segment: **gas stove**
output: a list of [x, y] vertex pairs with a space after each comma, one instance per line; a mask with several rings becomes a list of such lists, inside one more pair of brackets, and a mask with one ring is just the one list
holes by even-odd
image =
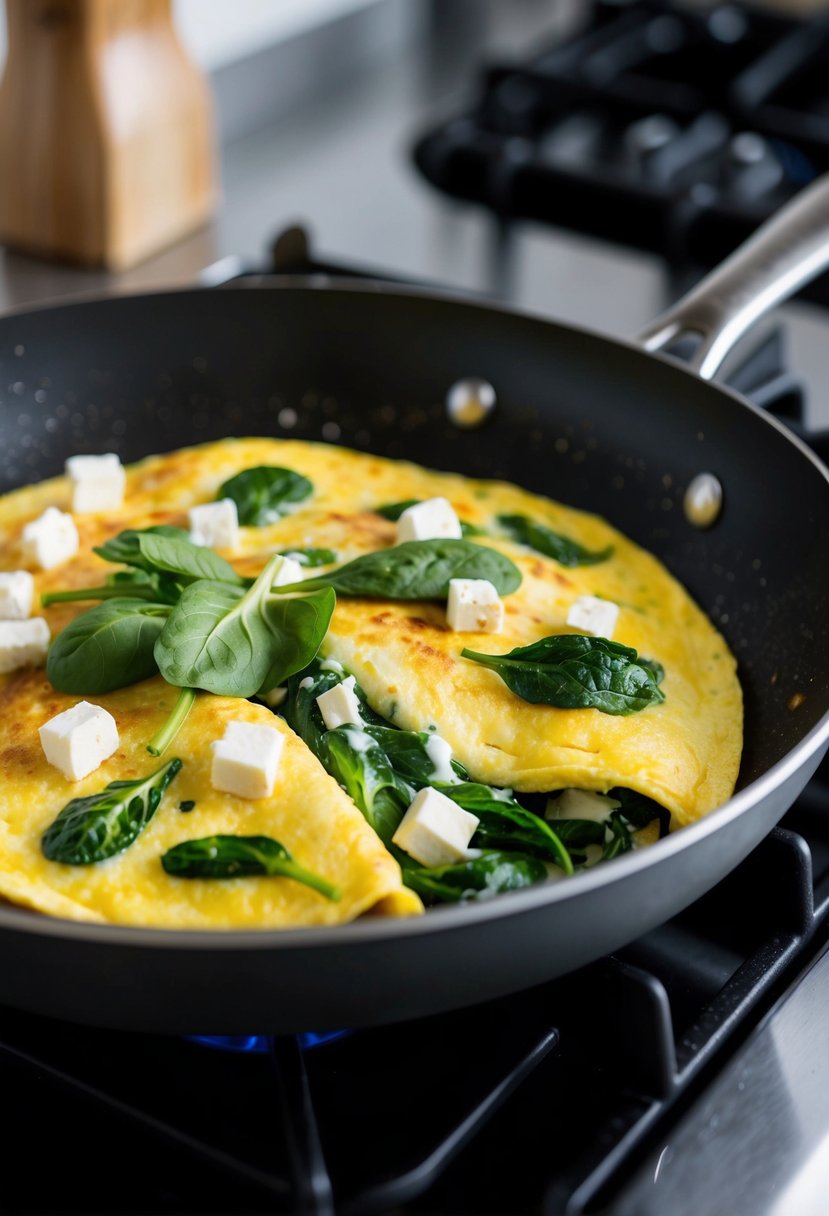
[[[313, 1213], [350, 1216], [390, 1213], [665, 1213], [681, 1216], [721, 1210], [737, 1216], [795, 1216], [820, 1211], [827, 1164], [820, 1154], [829, 1123], [824, 1012], [829, 981], [829, 772], [827, 760], [790, 813], [743, 865], [693, 907], [612, 957], [549, 984], [468, 1010], [377, 1029], [276, 1037], [255, 1026], [247, 1036], [174, 1038], [78, 1027], [8, 1009], [0, 1010], [0, 1082], [12, 1120], [6, 1130], [6, 1161], [30, 1162], [32, 1144], [41, 1145], [48, 1169], [8, 1169], [4, 1189], [5, 1212]], [[731, 373], [731, 384], [803, 434], [804, 390], [786, 366], [784, 332], [778, 329], [759, 342]], [[315, 259], [302, 229], [293, 228], [274, 241], [271, 265], [246, 272], [360, 277], [360, 268]], [[224, 262], [205, 277], [214, 284], [239, 275], [239, 265]], [[817, 435], [814, 446], [829, 457], [828, 436]]]

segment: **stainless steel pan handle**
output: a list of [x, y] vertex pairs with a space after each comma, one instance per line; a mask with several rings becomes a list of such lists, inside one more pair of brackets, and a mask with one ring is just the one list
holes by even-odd
[[795, 293], [805, 284], [829, 266], [829, 175], [825, 175], [801, 192], [754, 233], [740, 248], [639, 335], [638, 340], [647, 351], [661, 351], [683, 334], [699, 334], [700, 342], [688, 364], [705, 380], [713, 378], [724, 359], [742, 335], [766, 312]]

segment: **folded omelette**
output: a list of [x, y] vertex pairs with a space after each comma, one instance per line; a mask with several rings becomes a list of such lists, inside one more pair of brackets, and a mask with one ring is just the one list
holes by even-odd
[[[473, 540], [506, 554], [522, 572], [521, 587], [504, 597], [505, 623], [500, 634], [456, 633], [447, 626], [445, 603], [339, 597], [321, 652], [354, 676], [372, 709], [399, 729], [436, 732], [476, 783], [532, 794], [574, 788], [602, 793], [621, 786], [656, 801], [680, 827], [727, 801], [736, 783], [742, 740], [742, 701], [735, 660], [711, 622], [662, 565], [603, 520], [503, 483], [476, 481], [322, 444], [266, 439], [221, 441], [148, 459], [129, 468], [122, 509], [76, 517], [81, 549], [67, 564], [35, 573], [37, 592], [101, 584], [113, 568], [91, 551], [124, 529], [170, 524], [186, 528], [189, 508], [213, 500], [226, 479], [255, 466], [281, 466], [306, 476], [314, 488], [310, 496], [270, 524], [242, 528], [239, 546], [222, 554], [242, 576], [257, 575], [273, 552], [315, 547], [333, 550], [337, 564], [396, 543], [396, 525], [376, 511], [388, 503], [446, 497], [460, 519], [482, 531]], [[81, 782], [69, 782], [45, 760], [36, 731], [42, 723], [80, 699], [55, 692], [40, 669], [0, 676], [0, 894], [19, 904], [69, 918], [148, 925], [202, 928], [265, 927], [336, 923], [365, 914], [408, 915], [422, 910], [418, 896], [404, 886], [399, 866], [349, 797], [287, 725], [260, 704], [201, 692], [172, 749], [185, 762], [154, 818], [128, 850], [95, 865], [70, 866], [45, 859], [40, 837], [68, 800], [149, 770], [145, 741], [164, 720], [177, 694], [159, 677], [92, 698], [116, 717], [120, 739], [119, 751]], [[573, 601], [584, 594], [611, 600], [621, 608], [613, 638], [664, 667], [663, 702], [627, 716], [529, 703], [514, 694], [495, 672], [461, 657], [463, 647], [499, 654], [567, 629], [566, 618]], [[177, 879], [159, 866], [159, 855], [184, 840], [221, 833], [273, 836], [302, 864], [341, 888], [337, 903], [296, 881]], [[269, 723], [287, 737], [276, 787], [269, 798], [250, 801], [216, 791], [210, 784], [209, 744], [230, 720]], [[50, 506], [70, 510], [70, 483], [60, 478], [11, 493], [0, 501], [0, 570], [25, 569], [20, 550], [21, 529]], [[593, 551], [612, 550], [602, 562], [568, 567], [506, 536], [497, 520], [521, 514]], [[54, 638], [88, 603], [65, 603], [43, 610]]]

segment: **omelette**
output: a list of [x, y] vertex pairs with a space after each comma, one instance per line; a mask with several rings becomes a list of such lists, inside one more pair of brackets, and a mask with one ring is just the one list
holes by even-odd
[[[241, 528], [238, 545], [219, 551], [242, 577], [254, 578], [277, 551], [329, 550], [333, 563], [307, 571], [308, 578], [396, 544], [396, 523], [377, 510], [391, 503], [445, 498], [474, 534], [470, 539], [509, 558], [521, 573], [520, 587], [503, 597], [504, 621], [500, 633], [457, 632], [448, 626], [445, 602], [339, 595], [319, 654], [333, 670], [350, 674], [373, 714], [400, 731], [426, 732], [442, 741], [436, 777], [452, 758], [471, 782], [533, 798], [563, 790], [632, 791], [663, 807], [678, 828], [726, 802], [736, 783], [742, 743], [742, 699], [734, 659], [721, 635], [662, 564], [601, 519], [504, 483], [479, 481], [317, 443], [270, 439], [231, 439], [149, 458], [128, 468], [122, 507], [74, 517], [80, 538], [77, 555], [52, 569], [34, 571], [37, 594], [101, 584], [114, 568], [92, 550], [124, 530], [170, 525], [187, 529], [189, 509], [214, 500], [227, 479], [255, 467], [276, 466], [304, 475], [313, 487], [308, 496], [262, 526]], [[159, 676], [89, 698], [113, 714], [119, 731], [119, 749], [83, 780], [70, 783], [43, 755], [37, 728], [80, 699], [54, 690], [42, 669], [28, 668], [0, 676], [0, 896], [42, 912], [75, 919], [182, 928], [283, 927], [344, 922], [366, 914], [409, 915], [422, 911], [421, 900], [405, 885], [398, 857], [300, 736], [262, 703], [202, 691], [170, 749], [184, 764], [148, 825], [127, 849], [91, 866], [48, 861], [41, 848], [42, 835], [68, 801], [146, 772], [152, 765], [144, 745], [175, 703], [176, 691]], [[588, 595], [620, 606], [613, 639], [664, 668], [663, 700], [628, 716], [530, 702], [515, 694], [496, 672], [461, 655], [462, 648], [499, 655], [555, 634], [575, 632], [566, 622], [572, 604]], [[338, 901], [287, 878], [179, 878], [163, 869], [158, 860], [167, 850], [196, 837], [245, 834], [274, 837], [301, 863], [339, 888]], [[272, 725], [286, 740], [273, 794], [253, 801], [221, 792], [210, 785], [210, 744], [232, 720]], [[49, 507], [70, 511], [70, 482], [58, 478], [8, 494], [0, 502], [0, 571], [22, 570], [22, 528]], [[512, 537], [498, 521], [519, 514], [604, 557], [592, 563], [566, 566]], [[71, 602], [40, 609], [54, 637], [91, 604]], [[639, 844], [656, 833], [639, 832]]]

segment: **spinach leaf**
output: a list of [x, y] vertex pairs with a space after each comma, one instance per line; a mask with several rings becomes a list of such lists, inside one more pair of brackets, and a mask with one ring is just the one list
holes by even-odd
[[567, 874], [573, 874], [573, 866], [568, 852], [551, 825], [500, 791], [479, 783], [465, 782], [457, 785], [439, 784], [434, 787], [463, 808], [476, 816], [480, 821], [472, 840], [473, 845], [497, 849], [519, 848], [533, 855], [555, 863]]
[[86, 695], [105, 693], [151, 677], [157, 670], [154, 648], [171, 610], [169, 605], [152, 603], [141, 599], [123, 597], [107, 601], [75, 618], [57, 637], [48, 651], [46, 671], [51, 683], [58, 691]]
[[450, 580], [454, 578], [474, 578], [490, 580], [502, 596], [515, 591], [521, 583], [521, 573], [512, 561], [494, 549], [462, 540], [450, 538], [408, 542], [389, 548], [366, 553], [337, 569], [313, 579], [279, 588], [280, 592], [312, 589], [329, 585], [342, 595], [404, 600], [447, 599]]
[[183, 766], [181, 759], [173, 758], [148, 776], [132, 780], [111, 782], [99, 793], [73, 799], [62, 810], [42, 838], [42, 851], [49, 860], [75, 865], [87, 865], [112, 857], [132, 844], [154, 816], [166, 788]]
[[388, 845], [414, 795], [414, 791], [397, 775], [380, 745], [367, 734], [355, 726], [341, 726], [324, 734], [320, 742], [320, 758], [325, 768], [339, 783], [351, 797], [382, 841]]
[[341, 892], [337, 887], [296, 863], [286, 848], [275, 839], [264, 836], [215, 835], [184, 842], [168, 850], [161, 858], [162, 866], [168, 874], [182, 878], [202, 878], [225, 879], [247, 876], [270, 876], [287, 877], [310, 887], [333, 901], [341, 899]]
[[597, 820], [573, 819], [554, 819], [550, 821], [555, 830], [557, 836], [568, 849], [582, 849], [593, 844], [604, 845], [606, 824]]
[[613, 552], [613, 545], [597, 551], [591, 551], [574, 541], [555, 532], [544, 525], [536, 523], [524, 515], [514, 515], [506, 514], [497, 516], [499, 523], [514, 540], [527, 546], [567, 567], [596, 564], [609, 558]]
[[518, 647], [504, 655], [490, 655], [463, 649], [461, 655], [496, 671], [512, 691], [529, 703], [541, 703], [561, 708], [593, 708], [612, 715], [628, 715], [664, 701], [664, 694], [656, 683], [653, 667], [637, 663], [637, 652], [632, 648], [592, 635], [564, 634], [551, 636], [524, 647]]
[[608, 791], [608, 796], [621, 803], [617, 813], [624, 818], [634, 831], [647, 827], [654, 819], [659, 821], [661, 838], [668, 834], [670, 826], [670, 813], [660, 804], [640, 793], [626, 788], [618, 787]]
[[158, 525], [145, 529], [127, 529], [93, 550], [100, 556], [108, 561], [150, 570], [141, 554], [138, 538], [143, 535], [152, 534], [189, 542], [189, 534], [186, 530], [169, 525]]
[[169, 575], [149, 573], [138, 569], [115, 572], [107, 576], [105, 584], [99, 586], [44, 593], [41, 597], [41, 603], [45, 607], [58, 603], [92, 600], [105, 600], [122, 597], [138, 598], [171, 605], [177, 601], [183, 589], [182, 585]]
[[239, 523], [245, 526], [261, 527], [274, 522], [284, 515], [289, 505], [303, 501], [313, 493], [313, 484], [305, 477], [287, 468], [264, 466], [258, 466], [241, 472], [223, 483], [218, 492], [217, 499], [230, 498], [236, 503]]
[[[405, 510], [420, 503], [422, 499], [410, 499], [399, 502], [387, 504], [373, 508], [373, 512], [392, 522], [396, 522]], [[460, 520], [461, 533], [463, 537], [488, 535], [485, 530], [467, 521]]]
[[492, 894], [523, 888], [545, 880], [547, 876], [546, 864], [537, 857], [519, 853], [487, 851], [479, 857], [449, 866], [428, 868], [405, 868], [404, 882], [429, 902], [448, 902], [485, 897]]
[[327, 548], [311, 548], [295, 548], [281, 551], [282, 556], [292, 558], [305, 568], [312, 568], [335, 563], [338, 555], [332, 550]]
[[334, 591], [325, 588], [319, 595], [285, 599], [272, 593], [271, 586], [276, 569], [283, 559], [275, 553], [248, 591], [227, 583], [204, 580], [187, 587], [169, 617], [156, 642], [154, 652], [159, 671], [168, 682], [179, 687], [199, 688], [226, 696], [249, 697], [263, 689], [269, 689], [307, 664], [316, 654], [325, 635], [335, 603]]
[[[379, 743], [394, 769], [416, 792], [425, 787], [445, 780], [434, 753], [436, 736], [427, 732], [407, 731], [382, 724], [368, 723], [364, 728], [366, 733]], [[467, 777], [466, 771], [460, 763], [451, 758], [448, 765], [458, 781], [464, 781]]]
[[242, 580], [229, 563], [209, 548], [193, 544], [183, 530], [162, 525], [157, 528], [137, 531], [126, 530], [93, 551], [108, 561], [122, 563], [145, 571], [150, 574], [162, 573], [174, 575], [187, 581], [210, 579], [240, 585]]

